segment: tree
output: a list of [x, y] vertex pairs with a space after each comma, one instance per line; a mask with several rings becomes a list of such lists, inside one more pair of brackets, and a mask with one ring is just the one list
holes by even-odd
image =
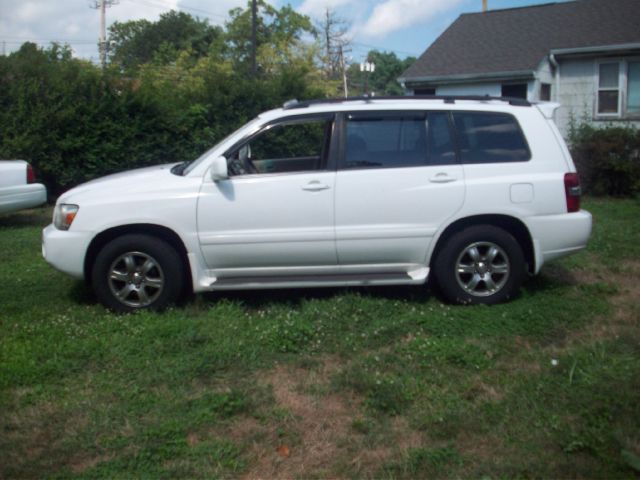
[[342, 75], [343, 58], [340, 57], [344, 49], [348, 46], [350, 41], [347, 37], [347, 33], [349, 28], [349, 23], [344, 19], [337, 17], [336, 12], [328, 7], [325, 10], [325, 15], [321, 22], [316, 24], [316, 28], [318, 31], [323, 53], [321, 58], [327, 78], [331, 79], [335, 79]]
[[[268, 4], [263, 0], [257, 0], [257, 12], [256, 45], [258, 50], [287, 53], [293, 51], [300, 45], [303, 35], [308, 34], [314, 35], [315, 31], [309, 18], [294, 11], [290, 5], [282, 6], [279, 10]], [[231, 19], [226, 24], [226, 38], [227, 51], [238, 71], [249, 72], [251, 65], [251, 6], [249, 1], [246, 9], [236, 8], [229, 12]], [[258, 71], [264, 66], [258, 62]]]
[[206, 20], [199, 20], [186, 13], [173, 11], [162, 14], [157, 22], [150, 22], [146, 20], [140, 20], [124, 22], [116, 22], [109, 27], [108, 44], [110, 62], [129, 72], [136, 70], [141, 65], [154, 61], [160, 64], [167, 64], [175, 61], [181, 51], [188, 50], [194, 59], [200, 58], [207, 55], [212, 45], [222, 38], [222, 28], [215, 26], [210, 26]]

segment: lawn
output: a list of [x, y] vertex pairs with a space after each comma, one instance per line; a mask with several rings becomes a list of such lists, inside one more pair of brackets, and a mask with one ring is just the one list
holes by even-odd
[[640, 470], [640, 200], [589, 199], [583, 203], [595, 216], [594, 234], [587, 252], [545, 266], [540, 276], [528, 280], [520, 296], [508, 304], [492, 307], [457, 307], [444, 305], [424, 287], [270, 291], [201, 295], [168, 312], [117, 316], [100, 307], [85, 286], [50, 268], [40, 256], [40, 230], [51, 218], [48, 208], [0, 217], [0, 478], [227, 477], [364, 477], [387, 478], [463, 477], [630, 478]]

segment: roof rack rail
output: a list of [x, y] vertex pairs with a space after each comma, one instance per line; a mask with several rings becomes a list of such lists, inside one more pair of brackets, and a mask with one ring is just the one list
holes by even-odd
[[417, 95], [413, 96], [362, 96], [342, 98], [315, 99], [311, 100], [300, 101], [293, 99], [284, 103], [282, 107], [285, 110], [304, 108], [314, 105], [333, 104], [354, 101], [393, 100], [441, 100], [447, 103], [455, 104], [456, 100], [465, 101], [500, 101], [509, 103], [510, 105], [527, 107], [532, 105], [528, 100], [519, 98], [509, 97], [500, 97], [485, 95]]

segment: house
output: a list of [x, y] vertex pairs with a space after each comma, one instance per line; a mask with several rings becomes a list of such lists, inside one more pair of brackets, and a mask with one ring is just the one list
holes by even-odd
[[566, 135], [572, 121], [598, 124], [613, 123], [640, 126], [640, 0], [578, 0], [466, 14], [461, 15], [398, 79], [410, 95], [484, 95], [526, 98], [531, 101], [553, 101], [561, 104], [555, 119], [561, 131]]

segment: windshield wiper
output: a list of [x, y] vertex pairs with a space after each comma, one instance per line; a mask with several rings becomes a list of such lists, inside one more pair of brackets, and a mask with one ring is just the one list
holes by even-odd
[[189, 161], [184, 161], [172, 167], [170, 171], [174, 174], [177, 175], [182, 176], [184, 173], [184, 171], [191, 162]]

